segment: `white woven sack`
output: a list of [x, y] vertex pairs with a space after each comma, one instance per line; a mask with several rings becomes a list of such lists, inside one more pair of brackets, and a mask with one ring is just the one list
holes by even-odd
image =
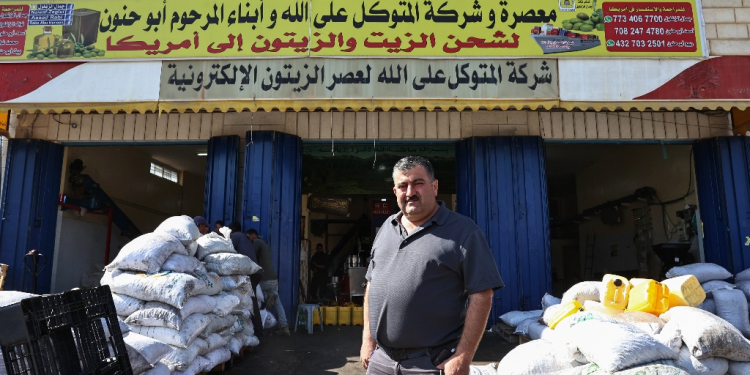
[[152, 338], [173, 346], [185, 349], [194, 341], [210, 322], [208, 316], [201, 314], [193, 314], [183, 321], [182, 329], [178, 331], [169, 328], [155, 327], [131, 326], [132, 331]]
[[223, 290], [229, 292], [240, 287], [249, 286], [251, 284], [249, 276], [245, 275], [235, 275], [231, 276], [220, 276], [223, 284]]
[[206, 339], [212, 334], [220, 332], [231, 327], [235, 323], [236, 317], [233, 315], [229, 315], [221, 317], [216, 315], [217, 314], [207, 314], [211, 321], [204, 329], [199, 336]]
[[702, 284], [709, 281], [716, 280], [723, 280], [731, 278], [732, 274], [722, 267], [712, 263], [696, 263], [696, 264], [674, 267], [666, 273], [666, 278], [671, 278], [688, 275], [694, 275], [698, 280]]
[[168, 366], [160, 362], [159, 361], [152, 369], [145, 372], [144, 371], [144, 375], [171, 375], [171, 372]]
[[261, 309], [260, 313], [261, 315], [261, 319], [263, 327], [261, 328], [265, 329], [269, 329], [275, 327], [278, 323], [278, 322], [274, 315], [270, 313], [265, 309]]
[[648, 334], [629, 324], [598, 321], [585, 321], [572, 326], [569, 332], [571, 341], [590, 362], [595, 363], [603, 370], [611, 372], [618, 371], [660, 360], [676, 359], [677, 355], [670, 349]]
[[750, 269], [747, 269], [737, 274], [734, 279], [735, 282], [750, 280]]
[[611, 317], [615, 320], [621, 322], [628, 323], [638, 328], [651, 335], [658, 334], [662, 329], [666, 323], [666, 322], [656, 316], [655, 315], [643, 312], [624, 312]]
[[542, 310], [546, 310], [549, 306], [560, 304], [562, 300], [547, 293], [546, 293], [543, 298], [541, 302], [542, 308]]
[[185, 303], [183, 307], [180, 311], [180, 317], [184, 319], [193, 314], [197, 313], [204, 314], [208, 314], [212, 312], [216, 307], [216, 301], [213, 297], [204, 295], [201, 295], [189, 298]]
[[228, 361], [231, 359], [231, 353], [228, 349], [224, 348], [220, 348], [206, 354], [205, 357], [209, 362], [209, 367], [212, 369], [219, 365]]
[[230, 339], [228, 344], [226, 346], [227, 350], [228, 348], [232, 354], [239, 355], [240, 350], [243, 346], [243, 342], [244, 340], [240, 338], [235, 336]]
[[237, 297], [241, 302], [233, 309], [233, 313], [241, 314], [243, 310], [248, 309], [252, 309], [253, 306], [252, 301], [252, 296], [249, 289], [243, 287], [231, 291], [230, 294]]
[[206, 269], [210, 272], [214, 272], [222, 276], [235, 275], [252, 275], [262, 271], [262, 268], [250, 258], [244, 255], [240, 254], [219, 253], [208, 255], [203, 259], [206, 263]]
[[730, 361], [729, 364], [728, 374], [731, 375], [745, 375], [750, 374], [750, 362], [740, 362]]
[[207, 351], [208, 344], [204, 339], [196, 338], [188, 347], [187, 349], [183, 349], [175, 347], [171, 353], [161, 359], [161, 363], [166, 364], [171, 371], [185, 371], [192, 364], [202, 351]]
[[538, 321], [546, 326], [549, 326], [553, 317], [563, 306], [562, 304], [558, 304], [554, 305], [551, 305], [546, 308], [543, 312], [542, 316], [540, 317]]
[[483, 366], [478, 366], [470, 365], [469, 375], [496, 375], [497, 373], [497, 364], [493, 363], [492, 364], [488, 364]]
[[231, 316], [235, 317], [235, 321], [231, 327], [230, 326], [230, 331], [232, 335], [234, 335], [238, 333], [242, 333], [247, 331], [252, 325], [249, 321], [246, 320], [243, 316], [239, 315], [233, 315]]
[[683, 346], [682, 337], [682, 333], [677, 324], [673, 323], [666, 323], [660, 333], [654, 335], [655, 338], [661, 343], [669, 348], [674, 352], [678, 354]]
[[186, 370], [181, 372], [177, 371], [173, 372], [172, 375], [196, 375], [204, 371], [204, 367], [205, 369], [209, 364], [208, 360], [203, 357], [199, 356], [190, 365]]
[[111, 272], [106, 272], [102, 280], [102, 285], [109, 285], [111, 290], [116, 293], [126, 295], [146, 301], [156, 301], [165, 303], [178, 308], [182, 308], [187, 299], [201, 291], [204, 286], [199, 280], [188, 274], [166, 272], [149, 275], [116, 270]]
[[690, 351], [684, 346], [679, 352], [678, 365], [690, 375], [725, 375], [729, 368], [728, 360], [720, 357], [712, 357], [699, 360], [690, 355]]
[[22, 300], [29, 298], [37, 297], [38, 295], [23, 292], [13, 291], [4, 291], [0, 290], [0, 307], [8, 306], [19, 302]]
[[134, 375], [142, 374], [151, 369], [152, 369], [152, 365], [148, 363], [148, 361], [133, 348], [127, 345], [125, 345], [129, 360], [130, 364], [132, 370]]
[[173, 236], [183, 243], [184, 246], [189, 246], [194, 241], [201, 237], [201, 234], [193, 219], [186, 215], [170, 217], [159, 225], [154, 231], [156, 233], [164, 233]]
[[188, 256], [195, 257], [197, 253], [199, 246], [197, 242], [196, 241], [192, 241], [190, 244], [185, 246], [188, 254]]
[[105, 269], [110, 271], [115, 269], [144, 272], [149, 274], [159, 272], [161, 267], [168, 257], [174, 253], [187, 255], [187, 251], [180, 241], [170, 235], [158, 233], [149, 233], [138, 237], [127, 244], [121, 249], [117, 256]]
[[707, 297], [711, 297], [714, 290], [723, 289], [734, 289], [736, 285], [720, 280], [712, 280], [701, 284], [701, 285], [705, 292]]
[[748, 307], [747, 300], [743, 292], [739, 290], [732, 290], [722, 289], [713, 291], [714, 299], [716, 303], [716, 315], [728, 322], [742, 333], [746, 337], [750, 337], [750, 322], [748, 312]]
[[196, 293], [198, 295], [208, 295], [210, 296], [215, 295], [221, 292], [223, 288], [223, 284], [221, 278], [216, 274], [212, 272], [208, 272], [197, 269], [189, 274], [194, 276], [199, 282], [202, 286]]
[[516, 328], [513, 334], [522, 336], [528, 338], [529, 338], [529, 329], [532, 323], [537, 323], [538, 319], [539, 318], [530, 318], [523, 321], [514, 328]]
[[225, 316], [231, 313], [240, 303], [240, 299], [233, 295], [222, 291], [217, 296], [212, 296], [216, 302], [216, 307], [213, 311], [213, 313], [221, 317]]
[[538, 319], [542, 316], [543, 310], [535, 310], [533, 311], [512, 311], [507, 313], [500, 316], [500, 320], [504, 323], [511, 327], [516, 328], [522, 321], [529, 319]]
[[125, 295], [121, 295], [116, 293], [112, 293], [112, 297], [118, 317], [119, 316], [127, 317], [136, 311], [140, 309], [145, 305], [145, 301], [140, 300], [136, 298]]
[[669, 323], [674, 322], [681, 331], [683, 341], [690, 351], [691, 355], [699, 359], [711, 357], [720, 357], [735, 361], [750, 361], [750, 341], [744, 338], [741, 332], [724, 320], [708, 312], [692, 307], [681, 306], [672, 308], [660, 317]]
[[204, 355], [210, 352], [215, 350], [226, 346], [231, 338], [231, 336], [226, 337], [222, 336], [217, 333], [211, 333], [205, 340], [207, 343], [207, 347], [205, 351], [200, 355]]
[[574, 358], [574, 348], [563, 345], [556, 345], [543, 340], [536, 340], [518, 346], [507, 354], [500, 362], [497, 368], [497, 373], [505, 375], [528, 375], [547, 374], [575, 368], [581, 365]]
[[243, 345], [246, 346], [254, 347], [259, 345], [259, 339], [254, 335], [246, 335], [245, 338]]
[[575, 285], [565, 292], [561, 300], [561, 304], [566, 304], [575, 300], [579, 302], [582, 305], [588, 300], [600, 302], [600, 291], [604, 289], [602, 282], [592, 281], [587, 281], [585, 282], [581, 282]]
[[716, 306], [715, 302], [713, 298], [706, 298], [703, 303], [696, 308], [709, 312], [715, 315], [716, 313]]
[[137, 352], [146, 360], [149, 365], [154, 365], [171, 352], [172, 352], [172, 348], [168, 345], [155, 339], [147, 337], [136, 332], [130, 332], [122, 336], [126, 346], [133, 348]]
[[556, 338], [556, 332], [547, 326], [538, 322], [533, 322], [535, 323], [530, 324], [528, 331], [528, 338], [531, 340], [537, 340], [541, 339], [545, 340], [549, 342], [555, 342]]
[[220, 253], [237, 253], [229, 237], [225, 237], [214, 232], [209, 233], [209, 234], [202, 236], [198, 239], [196, 241], [199, 246], [196, 254], [199, 260], [203, 260], [208, 255]]
[[736, 283], [736, 285], [737, 289], [743, 292], [746, 297], [747, 300], [750, 300], [750, 280], [743, 280], [745, 281], [740, 281]]
[[676, 361], [668, 360], [663, 360], [625, 370], [612, 373], [603, 370], [595, 363], [588, 364], [574, 369], [560, 372], [548, 375], [691, 375], [678, 367]]
[[195, 270], [203, 270], [205, 273], [205, 266], [196, 258], [192, 256], [179, 254], [172, 254], [166, 260], [161, 267], [161, 271], [169, 271], [183, 273], [189, 273]]
[[126, 324], [154, 327], [162, 327], [171, 328], [179, 331], [182, 324], [182, 318], [179, 310], [174, 307], [164, 303], [158, 302], [147, 302], [143, 307], [129, 316], [125, 321]]

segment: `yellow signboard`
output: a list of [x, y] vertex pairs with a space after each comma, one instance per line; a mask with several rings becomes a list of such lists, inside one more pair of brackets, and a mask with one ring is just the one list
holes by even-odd
[[0, 7], [0, 61], [54, 61], [65, 60], [141, 59], [321, 56], [439, 57], [484, 56], [522, 57], [555, 56], [701, 56], [702, 52], [696, 0], [626, 1], [567, 0], [503, 1], [475, 0], [365, 0], [358, 2], [347, 0], [269, 1], [207, 2], [195, 0], [174, 1], [120, 0], [103, 1], [90, 0], [65, 2], [5, 2]]

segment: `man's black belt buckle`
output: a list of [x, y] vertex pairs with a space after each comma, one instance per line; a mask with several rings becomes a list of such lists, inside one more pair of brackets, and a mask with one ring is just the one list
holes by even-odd
[[380, 347], [392, 360], [396, 362], [420, 357], [429, 355], [429, 351], [427, 348], [409, 349], [392, 349]]

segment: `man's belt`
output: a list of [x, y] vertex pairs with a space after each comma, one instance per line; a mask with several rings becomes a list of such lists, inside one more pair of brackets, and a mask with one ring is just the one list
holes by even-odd
[[430, 349], [426, 348], [402, 349], [395, 349], [379, 346], [380, 349], [389, 357], [396, 362], [409, 359], [417, 358], [430, 355]]

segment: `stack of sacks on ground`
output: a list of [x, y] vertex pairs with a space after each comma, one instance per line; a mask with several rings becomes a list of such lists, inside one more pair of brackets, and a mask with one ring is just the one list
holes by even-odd
[[[101, 284], [110, 286], [118, 316], [127, 324], [130, 331], [124, 341], [129, 347], [131, 363], [135, 375], [147, 372], [151, 375], [185, 374], [190, 375], [211, 370], [217, 365], [230, 360], [232, 351], [238, 353], [243, 346], [258, 345], [251, 326], [238, 308], [241, 302], [239, 298], [225, 291], [221, 276], [206, 269], [207, 265], [195, 257], [198, 253], [207, 251], [201, 247], [201, 243], [214, 242], [210, 245], [212, 253], [235, 253], [231, 242], [224, 237], [220, 247], [212, 237], [204, 241], [192, 219], [186, 216], [169, 218], [157, 228], [155, 232], [138, 237], [123, 248], [113, 262], [107, 266]], [[222, 340], [206, 340], [215, 332]]]
[[[559, 301], [547, 294], [542, 301], [543, 311], [525, 312], [511, 312], [500, 317], [507, 324], [517, 324], [515, 333], [534, 341], [519, 346], [504, 357], [498, 366], [497, 373], [505, 375], [536, 374], [579, 375], [603, 375], [607, 374], [628, 375], [644, 374], [697, 375], [750, 375], [750, 341], [746, 339], [749, 328], [746, 295], [723, 281], [733, 275], [716, 264], [696, 264], [671, 269], [667, 274], [669, 278], [660, 283], [653, 280], [637, 279], [628, 280], [614, 275], [607, 275], [602, 282], [587, 282], [576, 284]], [[750, 270], [737, 275], [736, 283], [750, 279]], [[710, 303], [716, 314], [703, 310]], [[528, 319], [518, 322], [523, 314], [528, 314]]]

